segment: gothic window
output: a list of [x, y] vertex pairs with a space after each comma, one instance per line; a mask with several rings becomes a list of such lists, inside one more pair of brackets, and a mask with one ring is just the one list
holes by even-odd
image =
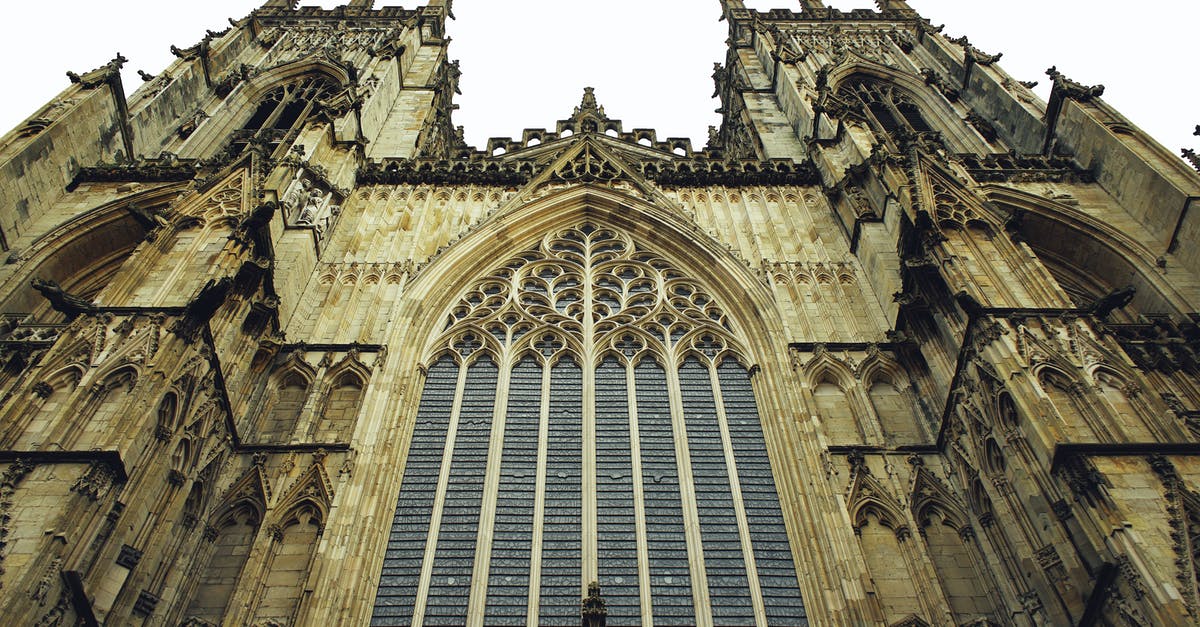
[[323, 416], [318, 428], [317, 441], [336, 441], [343, 440], [348, 437], [361, 404], [363, 392], [363, 383], [355, 374], [345, 373], [338, 377], [334, 386], [329, 391], [325, 400]]
[[886, 440], [889, 445], [912, 444], [920, 441], [922, 435], [913, 406], [908, 401], [903, 392], [896, 387], [890, 379], [881, 378], [874, 381], [870, 386], [868, 394]]
[[260, 438], [265, 441], [274, 442], [285, 442], [290, 439], [297, 423], [308, 396], [309, 386], [308, 381], [298, 373], [293, 372], [288, 374], [277, 383], [271, 393], [273, 402], [269, 406], [260, 429]]
[[898, 526], [888, 515], [873, 509], [862, 511], [856, 523], [856, 530], [863, 553], [867, 560], [872, 584], [888, 624], [893, 624], [910, 615], [919, 615], [923, 613], [919, 596], [912, 585], [913, 577], [904, 558], [905, 552], [901, 543], [908, 541], [909, 529]]
[[321, 532], [322, 521], [320, 512], [315, 506], [305, 503], [295, 509], [280, 528], [275, 530], [275, 553], [271, 560], [263, 591], [255, 613], [256, 619], [261, 621], [274, 620], [282, 624], [291, 624], [302, 600], [304, 584], [310, 569], [313, 554]]
[[937, 506], [930, 506], [919, 513], [918, 520], [927, 546], [928, 554], [934, 565], [944, 593], [954, 614], [956, 624], [971, 624], [991, 617], [993, 613], [992, 594], [977, 573], [972, 555], [974, 538], [970, 527], [956, 516]]
[[818, 383], [813, 390], [813, 398], [818, 412], [826, 427], [826, 434], [834, 444], [853, 444], [862, 442], [862, 435], [846, 392], [833, 378], [832, 374], [826, 373], [820, 378]]
[[1117, 430], [1125, 435], [1128, 441], [1135, 442], [1143, 442], [1152, 441], [1154, 437], [1150, 430], [1140, 416], [1126, 392], [1128, 386], [1122, 378], [1110, 372], [1101, 370], [1096, 373], [1095, 377], [1099, 391], [1112, 409], [1118, 421]]
[[1072, 384], [1068, 378], [1059, 372], [1048, 369], [1044, 369], [1039, 375], [1039, 382], [1062, 420], [1062, 429], [1058, 437], [1065, 441], [1094, 438], [1083, 416], [1075, 404], [1072, 391]]
[[859, 77], [843, 84], [837, 94], [844, 102], [857, 104], [875, 127], [890, 135], [907, 132], [929, 132], [933, 130], [922, 115], [919, 108], [910, 97], [897, 90], [891, 85], [870, 79]]
[[252, 140], [256, 140], [268, 147], [268, 154], [273, 154], [284, 139], [299, 129], [311, 113], [316, 102], [327, 99], [336, 92], [336, 86], [324, 77], [308, 76], [275, 88], [261, 98], [254, 112], [232, 138], [232, 149], [235, 154], [240, 153]]
[[260, 511], [245, 502], [233, 506], [219, 519], [210, 532], [212, 538], [209, 557], [206, 567], [202, 569], [196, 591], [184, 615], [210, 621], [214, 624], [219, 624], [236, 587], [261, 520]]
[[174, 432], [177, 414], [177, 395], [173, 392], [168, 392], [159, 403], [157, 414], [157, 427], [159, 430], [159, 435], [168, 435]]
[[[372, 625], [456, 625], [465, 623], [472, 598], [483, 597], [481, 622], [489, 625], [576, 624], [586, 584], [598, 581], [608, 609], [608, 624], [690, 625], [698, 622], [694, 591], [707, 590], [715, 624], [755, 624], [755, 607], [763, 607], [769, 624], [805, 624], [804, 608], [750, 378], [730, 321], [705, 289], [619, 231], [585, 224], [553, 233], [477, 282], [451, 311], [442, 335], [432, 344], [432, 358], [416, 418], [376, 602]], [[491, 537], [491, 544], [477, 545], [478, 537]]]

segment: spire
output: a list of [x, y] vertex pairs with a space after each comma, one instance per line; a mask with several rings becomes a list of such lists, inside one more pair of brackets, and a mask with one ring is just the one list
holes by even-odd
[[294, 10], [298, 0], [266, 0], [262, 8], [267, 9], [271, 8], [275, 9]]
[[905, 0], [876, 0], [876, 3], [880, 11], [891, 10], [912, 10], [907, 1]]
[[805, 11], [822, 10], [826, 8], [822, 0], [800, 0], [800, 4]]

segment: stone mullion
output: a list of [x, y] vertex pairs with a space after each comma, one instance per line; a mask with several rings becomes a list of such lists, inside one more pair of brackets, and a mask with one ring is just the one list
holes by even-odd
[[802, 284], [799, 280], [800, 272], [804, 272], [802, 264], [788, 263], [783, 267], [788, 276], [787, 294], [792, 304], [792, 308], [795, 313], [797, 329], [797, 336], [788, 340], [810, 337], [818, 337], [813, 328], [813, 324], [809, 317], [809, 312], [806, 306], [806, 302], [800, 290]]
[[[1007, 480], [994, 483], [1013, 519], [1020, 523], [1028, 542], [1028, 559], [1035, 560], [1040, 551], [1051, 546], [1069, 546], [1078, 551], [1081, 541], [1092, 551], [1103, 543], [1096, 540], [1107, 536], [1099, 531], [1101, 526], [1093, 517], [1087, 517], [1086, 522], [1073, 514], [1072, 509], [1065, 500], [1057, 499], [1061, 494], [1054, 478], [1043, 470], [1028, 442], [1018, 430], [1012, 430], [1006, 434], [1007, 444], [1016, 452], [1016, 456], [1026, 468], [1025, 480], [1016, 479], [1011, 485]], [[1051, 506], [1060, 525], [1057, 529], [1053, 527], [1040, 534], [1033, 522], [1027, 515], [1029, 499], [1041, 497]], [[1063, 581], [1056, 581], [1051, 573], [1039, 567], [1037, 571], [1049, 590], [1053, 591], [1058, 601], [1065, 611], [1078, 613], [1082, 608], [1079, 600], [1072, 601], [1073, 596]], [[1074, 569], [1079, 567], [1083, 556], [1059, 554], [1065, 566]], [[1028, 490], [1029, 494], [1021, 494], [1021, 486]]]
[[537, 465], [535, 487], [535, 496], [530, 560], [529, 597], [526, 615], [527, 627], [536, 627], [540, 616], [540, 587], [543, 535], [543, 522], [545, 511], [545, 491], [548, 460], [550, 404], [550, 393], [552, 364], [550, 359], [546, 359], [542, 366], [541, 399], [539, 420]]
[[[362, 310], [362, 298], [367, 290], [366, 277], [371, 271], [371, 264], [363, 263], [359, 266], [354, 283], [346, 296], [346, 300], [342, 310], [350, 313], [350, 319], [338, 319], [338, 325], [335, 329], [334, 343], [346, 344], [359, 342], [363, 337], [363, 330], [365, 326], [365, 316], [361, 323], [354, 320], [355, 313]], [[372, 311], [375, 307], [368, 307]]]
[[468, 601], [467, 625], [482, 627], [485, 615], [496, 508], [497, 504], [503, 454], [505, 426], [509, 401], [509, 390], [511, 383], [511, 372], [516, 360], [507, 347], [500, 357], [496, 395], [493, 406], [492, 429], [489, 438], [489, 450], [480, 508], [475, 560]]
[[625, 366], [630, 448], [635, 521], [635, 531], [638, 560], [638, 574], [641, 615], [641, 624], [645, 627], [653, 627], [653, 611], [651, 595], [650, 564], [645, 505], [637, 405], [636, 380], [633, 360]]
[[1013, 584], [1020, 580], [1012, 579], [1001, 579], [997, 577], [994, 569], [990, 567], [989, 555], [971, 523], [967, 520], [962, 528], [957, 530], [961, 542], [969, 557], [973, 572], [981, 579], [988, 584], [993, 592], [993, 601], [1000, 601], [993, 605], [996, 611], [1002, 612], [1003, 608], [1019, 606], [1018, 593]]
[[[984, 532], [987, 543], [998, 558], [1009, 581], [1015, 586], [1015, 592], [1028, 614], [1030, 622], [1037, 611], [1024, 601], [1031, 592], [1031, 584], [1020, 570], [1018, 560], [1009, 540], [1004, 532], [997, 527], [994, 513], [980, 517], [979, 523]], [[1060, 622], [1068, 620], [1065, 614], [1060, 616], [1056, 615], [1054, 619]]]
[[172, 567], [176, 556], [180, 555], [184, 546], [189, 542], [191, 536], [194, 532], [198, 519], [193, 519], [189, 528], [186, 521], [172, 533], [161, 554], [170, 558], [160, 560], [145, 587], [156, 594], [160, 594], [172, 572]]
[[586, 597], [588, 583], [599, 580], [598, 550], [597, 472], [595, 388], [596, 352], [595, 318], [593, 314], [595, 279], [591, 248], [588, 243], [588, 262], [584, 265], [582, 282], [584, 303], [583, 312], [583, 353], [581, 357], [582, 375], [582, 447], [581, 472], [582, 476], [581, 497], [582, 521], [581, 564], [582, 570], [580, 598]]
[[696, 627], [712, 627], [711, 608], [704, 559], [698, 509], [693, 480], [678, 366], [674, 359], [664, 359], [676, 460], [688, 558], [696, 623]]
[[766, 627], [767, 623], [766, 609], [758, 576], [749, 527], [749, 523], [742, 498], [741, 482], [737, 472], [734, 449], [718, 374], [712, 362], [706, 366], [709, 374], [728, 478], [740, 538], [748, 585], [757, 627]]
[[458, 379], [445, 441], [437, 489], [431, 514], [428, 534], [413, 611], [413, 626], [422, 625], [430, 586], [433, 566], [441, 520], [446, 498], [458, 424], [462, 407], [467, 375], [471, 364], [464, 359], [458, 370]]
[[308, 556], [301, 581], [301, 585], [296, 605], [291, 618], [291, 625], [302, 625], [307, 624], [306, 617], [309, 612], [314, 590], [307, 584], [314, 576], [314, 567], [317, 563], [317, 551], [323, 539], [326, 521], [321, 519], [313, 544], [308, 547]]

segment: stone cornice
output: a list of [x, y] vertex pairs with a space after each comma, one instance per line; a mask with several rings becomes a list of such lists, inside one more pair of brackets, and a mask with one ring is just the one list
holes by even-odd
[[1056, 156], [1003, 154], [985, 155], [964, 154], [956, 156], [970, 176], [977, 182], [1077, 182], [1086, 183], [1095, 181], [1092, 172], [1082, 168], [1069, 157]]
[[[679, 159], [641, 163], [640, 168], [641, 175], [663, 187], [723, 186], [738, 187], [757, 185], [820, 185], [820, 177], [810, 163], [779, 159], [766, 161], [748, 160]], [[370, 164], [359, 170], [357, 181], [359, 185], [437, 184], [468, 184], [506, 186], [515, 186], [527, 184], [545, 165], [529, 161], [472, 160], [434, 160], [391, 159]]]

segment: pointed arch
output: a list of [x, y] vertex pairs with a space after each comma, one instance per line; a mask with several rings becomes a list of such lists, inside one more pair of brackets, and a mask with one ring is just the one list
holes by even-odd
[[844, 86], [856, 79], [863, 79], [888, 85], [898, 90], [917, 107], [925, 121], [935, 130], [941, 132], [951, 145], [954, 152], [988, 152], [988, 146], [961, 122], [961, 117], [947, 100], [929, 88], [921, 77], [861, 58], [841, 64], [830, 71], [827, 78], [831, 93], [837, 93]]
[[928, 470], [920, 465], [914, 474], [911, 502], [911, 507], [927, 548], [927, 553], [942, 584], [942, 589], [958, 624], [967, 624], [984, 619], [993, 619], [995, 613], [994, 590], [977, 546], [974, 530], [966, 511], [944, 485]]
[[870, 472], [865, 465], [855, 470], [847, 498], [848, 508], [852, 525], [870, 577], [886, 620], [890, 621], [922, 610], [920, 599], [910, 583], [914, 575], [908, 549], [912, 533], [902, 507], [892, 494]]
[[317, 371], [303, 357], [305, 351], [298, 349], [293, 351], [267, 378], [260, 402], [255, 430], [260, 440], [272, 442], [286, 441], [294, 436], [295, 430], [317, 378]]
[[179, 153], [185, 157], [209, 157], [236, 129], [241, 128], [254, 113], [260, 101], [275, 89], [307, 77], [318, 78], [329, 82], [337, 92], [343, 89], [350, 83], [350, 76], [346, 68], [327, 59], [316, 57], [309, 57], [265, 70], [240, 84], [227, 96], [222, 104], [222, 110], [232, 113], [225, 115], [214, 115], [191, 136]]
[[[794, 424], [778, 408], [779, 395], [765, 395], [757, 407], [756, 388], [779, 386], [778, 378], [790, 377], [785, 339], [768, 330], [781, 324], [768, 291], [751, 269], [660, 206], [610, 188], [585, 184], [548, 190], [546, 195], [499, 211], [429, 262], [412, 280], [411, 290], [420, 296], [419, 310], [401, 308], [411, 349], [391, 367], [403, 369], [407, 360], [440, 360], [427, 371], [423, 396], [417, 405], [412, 437], [455, 452], [406, 466], [398, 501], [415, 505], [395, 509], [395, 519], [419, 531], [422, 545], [436, 546], [432, 555], [423, 550], [412, 570], [405, 565], [400, 583], [389, 582], [378, 592], [388, 605], [410, 604], [410, 582], [422, 581], [422, 557], [430, 555], [434, 574], [467, 571], [477, 547], [455, 548], [444, 554], [440, 539], [455, 529], [446, 520], [464, 520], [475, 497], [477, 470], [463, 476], [454, 464], [479, 457], [470, 451], [488, 448], [494, 411], [496, 372], [507, 380], [513, 359], [539, 354], [541, 387], [534, 388], [527, 372], [496, 389], [504, 393], [537, 390], [547, 423], [523, 434], [551, 452], [543, 471], [544, 523], [565, 543], [587, 519], [592, 488], [580, 480], [585, 451], [601, 442], [579, 437], [587, 425], [600, 423], [606, 398], [586, 382], [602, 368], [608, 378], [617, 370], [594, 365], [596, 354], [627, 356], [623, 348], [603, 340], [619, 339], [630, 325], [647, 333], [630, 351], [638, 366], [622, 368], [621, 384], [635, 382], [616, 393], [638, 409], [618, 421], [640, 438], [625, 445], [642, 454], [640, 473], [629, 467], [595, 477], [598, 485], [620, 474], [647, 487], [642, 507], [670, 508], [671, 518], [639, 535], [656, 550], [655, 572], [671, 573], [653, 613], [663, 613], [665, 599], [690, 599], [699, 563], [689, 564], [687, 547], [739, 558], [752, 550], [762, 583], [757, 594], [769, 611], [802, 607], [793, 550], [775, 481], [793, 480], [784, 473], [769, 472], [780, 443], [763, 444]], [[552, 546], [539, 557], [542, 571], [564, 573], [540, 585], [544, 622], [564, 622], [577, 612], [578, 572], [597, 556], [598, 536], [582, 536], [583, 547]], [[732, 508], [743, 507], [745, 533], [704, 538], [699, 505], [688, 506], [678, 487], [686, 481], [712, 492], [727, 490]], [[715, 426], [709, 433], [713, 471], [695, 480], [683, 469], [689, 458], [675, 455], [675, 439], [691, 426], [674, 423], [686, 404]], [[757, 368], [678, 366], [678, 354], [696, 354], [711, 363], [710, 346], [696, 328], [717, 329], [742, 345], [741, 364], [770, 360], [770, 375]], [[478, 334], [476, 352], [493, 341], [504, 349], [487, 373], [472, 367], [441, 373], [448, 342], [460, 328]], [[440, 584], [426, 611], [450, 612], [467, 593]], [[459, 494], [445, 509], [421, 509], [428, 493], [421, 481]], [[730, 432], [745, 434], [746, 448], [731, 453], [715, 428], [719, 412], [725, 411]], [[653, 302], [640, 302], [638, 267], [654, 278]], [[467, 530], [471, 539], [504, 522], [484, 517]], [[555, 326], [564, 339], [538, 346], [538, 336]], [[388, 551], [409, 553], [411, 537], [391, 540]], [[531, 323], [520, 340], [510, 340], [519, 320]], [[732, 457], [748, 471], [740, 477], [726, 461]], [[735, 500], [731, 483], [737, 478], [745, 488]], [[603, 379], [609, 394], [618, 388], [614, 378]], [[585, 293], [596, 307], [583, 312]], [[518, 477], [501, 473], [500, 485]], [[504, 308], [515, 298], [521, 299], [513, 310]], [[665, 350], [643, 349], [659, 343]]]
[[67, 292], [92, 301], [100, 295], [133, 251], [147, 236], [147, 227], [136, 218], [130, 208], [135, 207], [143, 209], [166, 206], [182, 191], [187, 188], [187, 184], [170, 184], [129, 195], [84, 211], [57, 225], [44, 225], [47, 231], [23, 249], [14, 251], [9, 261], [17, 266], [4, 282], [6, 289], [0, 292], [0, 312], [33, 314], [40, 321], [58, 321], [63, 316], [50, 308], [49, 302], [29, 285], [34, 277], [56, 282]]
[[347, 439], [358, 414], [370, 376], [371, 369], [358, 358], [357, 351], [352, 350], [341, 360], [329, 368], [325, 373], [322, 397], [319, 403], [320, 411], [313, 425], [315, 432], [314, 441], [323, 442], [343, 441]]
[[896, 532], [906, 525], [906, 518], [898, 501], [879, 482], [872, 474], [864, 469], [856, 472], [852, 481], [847, 498], [848, 509], [852, 523], [856, 530], [868, 522], [867, 517], [872, 515], [877, 522]]
[[1077, 306], [1083, 307], [1114, 290], [1131, 284], [1137, 291], [1127, 308], [1114, 312], [1115, 319], [1133, 321], [1140, 314], [1160, 314], [1181, 315], [1196, 309], [1196, 304], [1179, 291], [1157, 267], [1158, 253], [1150, 250], [1134, 236], [1119, 229], [1103, 219], [1080, 208], [1020, 190], [998, 185], [984, 185], [979, 189], [989, 200], [1016, 218], [1011, 222], [1017, 235], [1024, 241]]
[[948, 489], [929, 471], [923, 467], [919, 467], [914, 474], [911, 491], [910, 504], [914, 517], [919, 525], [925, 526], [937, 521], [958, 531], [967, 526], [969, 520], [965, 511]]
[[304, 598], [304, 585], [309, 576], [316, 551], [332, 501], [332, 489], [321, 462], [314, 462], [293, 483], [276, 507], [278, 513], [272, 526], [273, 541], [261, 598], [256, 599], [255, 616], [256, 620], [277, 620], [287, 624], [294, 624]]
[[270, 487], [261, 465], [253, 464], [225, 493], [221, 501], [215, 506], [204, 534], [205, 542], [195, 563], [198, 576], [184, 615], [218, 625], [227, 613], [229, 603], [238, 586], [255, 539], [261, 527], [270, 495]]

